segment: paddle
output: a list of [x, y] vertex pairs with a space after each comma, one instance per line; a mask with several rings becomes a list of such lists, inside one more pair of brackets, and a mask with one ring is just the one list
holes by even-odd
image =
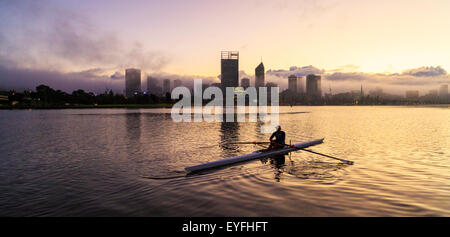
[[[354, 163], [355, 162], [351, 161], [335, 157], [321, 153], [301, 148], [300, 150], [306, 151], [311, 153], [323, 156], [329, 158], [335, 159], [350, 165], [353, 165]], [[257, 142], [253, 141], [255, 142], [240, 142], [226, 143], [229, 144], [252, 144], [256, 145], [265, 144], [270, 144], [270, 142]], [[283, 144], [290, 147], [293, 145], [289, 144]], [[203, 148], [208, 148], [206, 147], [200, 147]], [[208, 146], [211, 147], [213, 146]], [[216, 146], [215, 144], [214, 146]]]
[[320, 153], [305, 149], [299, 149], [305, 151], [319, 155], [323, 155], [322, 156], [330, 158], [335, 159], [348, 164], [351, 165], [355, 164], [354, 163], [353, 161], [346, 160], [335, 157]]
[[253, 141], [255, 142], [240, 142], [226, 143], [229, 144], [268, 144], [271, 142], [259, 142]]
[[259, 142], [253, 141], [255, 142], [235, 142], [225, 143], [214, 145], [208, 146], [198, 147], [201, 148], [209, 148], [218, 146], [226, 144], [228, 145], [229, 144], [246, 144], [255, 145], [266, 144], [270, 144], [270, 142]]

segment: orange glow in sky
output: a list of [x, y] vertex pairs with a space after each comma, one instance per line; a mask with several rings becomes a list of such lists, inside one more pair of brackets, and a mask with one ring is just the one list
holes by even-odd
[[[252, 75], [261, 58], [267, 69], [287, 69], [291, 66], [312, 65], [321, 69], [332, 70], [339, 68], [364, 72], [391, 73], [424, 66], [442, 66], [446, 71], [450, 69], [450, 23], [449, 17], [450, 1], [446, 0], [298, 0], [272, 1], [266, 0], [231, 1], [182, 0], [153, 1], [50, 1], [37, 7], [23, 2], [3, 6], [2, 15], [9, 20], [2, 20], [2, 34], [9, 43], [10, 51], [1, 52], [8, 60], [12, 58], [24, 66], [67, 71], [86, 70], [92, 68], [108, 68], [115, 71], [128, 67], [140, 67], [146, 72], [162, 72], [183, 75], [198, 75], [215, 77], [220, 74], [220, 50], [236, 50], [240, 52], [240, 69]], [[93, 50], [85, 49], [87, 54], [103, 49], [104, 54], [85, 59], [68, 49], [83, 51], [84, 46], [73, 47], [80, 43], [97, 43]], [[17, 52], [36, 53], [38, 60], [28, 60], [31, 55], [17, 55]], [[141, 51], [151, 52], [145, 56], [134, 54]], [[54, 49], [57, 44], [62, 44], [68, 48]], [[128, 53], [113, 54], [119, 48]], [[56, 23], [56, 36], [45, 32], [55, 30]], [[21, 13], [6, 15], [14, 9]], [[53, 51], [58, 55], [54, 57], [48, 51]], [[60, 34], [68, 34], [60, 39]], [[41, 31], [41, 37], [35, 35]], [[33, 43], [26, 42], [32, 39]]]

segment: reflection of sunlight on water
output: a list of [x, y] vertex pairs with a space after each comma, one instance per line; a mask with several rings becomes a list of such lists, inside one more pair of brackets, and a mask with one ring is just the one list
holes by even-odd
[[[450, 208], [450, 135], [449, 110], [440, 108], [354, 106], [320, 107], [280, 107], [280, 123], [287, 136], [287, 141], [298, 142], [325, 137], [324, 144], [310, 148], [315, 151], [354, 161], [355, 165], [351, 166], [306, 152], [296, 152], [284, 157], [284, 162], [277, 162], [272, 159], [259, 160], [187, 176], [184, 167], [237, 155], [250, 153], [261, 148], [257, 146], [230, 144], [234, 142], [267, 141], [270, 134], [262, 134], [260, 128], [263, 122], [233, 123], [220, 122], [180, 123], [171, 122], [170, 109], [146, 110], [107, 109], [97, 110], [30, 111], [4, 111], [1, 116], [0, 134], [10, 134], [0, 141], [0, 154], [5, 154], [0, 161], [0, 193], [6, 194], [0, 197], [0, 212], [8, 215], [15, 213], [26, 215], [84, 215], [216, 216], [448, 216]], [[24, 128], [18, 134], [15, 128]]]

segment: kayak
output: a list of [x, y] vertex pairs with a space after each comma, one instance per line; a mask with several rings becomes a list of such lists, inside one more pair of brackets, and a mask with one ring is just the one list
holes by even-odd
[[258, 159], [271, 157], [279, 155], [285, 155], [291, 152], [306, 148], [308, 147], [317, 145], [323, 143], [324, 138], [319, 139], [298, 143], [290, 145], [286, 145], [282, 148], [274, 150], [259, 150], [252, 153], [243, 155], [226, 158], [189, 167], [186, 167], [185, 170], [189, 172], [195, 172], [210, 169], [242, 162]]

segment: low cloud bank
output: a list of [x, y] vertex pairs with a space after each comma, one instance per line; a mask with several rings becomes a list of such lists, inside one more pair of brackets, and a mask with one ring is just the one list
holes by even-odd
[[[450, 76], [445, 69], [439, 66], [427, 66], [406, 70], [401, 73], [390, 74], [376, 73], [368, 73], [353, 71], [360, 67], [352, 65], [346, 65], [334, 70], [325, 70], [316, 68], [312, 66], [298, 67], [293, 66], [288, 70], [268, 70], [266, 76], [266, 80], [274, 82], [285, 88], [287, 87], [287, 79], [289, 75], [304, 76], [311, 74], [322, 75], [322, 91], [327, 92], [331, 89], [332, 93], [346, 92], [353, 90], [359, 90], [362, 86], [367, 90], [378, 88], [382, 88], [385, 92], [403, 95], [406, 90], [419, 90], [421, 94], [427, 93], [431, 90], [437, 90], [441, 84], [450, 84]], [[352, 71], [346, 72], [349, 68]]]
[[[423, 67], [406, 70], [404, 72], [396, 74], [381, 74], [357, 72], [329, 72], [325, 70], [318, 69], [312, 66], [307, 66], [303, 67], [292, 67], [288, 70], [268, 70], [266, 73], [266, 82], [272, 82], [278, 84], [282, 89], [287, 88], [288, 76], [292, 74], [305, 77], [309, 74], [316, 74], [322, 76], [322, 91], [327, 92], [331, 89], [333, 93], [346, 92], [352, 90], [359, 90], [362, 85], [365, 90], [381, 88], [386, 92], [390, 93], [403, 95], [406, 90], [419, 90], [421, 94], [427, 93], [431, 90], [437, 90], [441, 84], [450, 84], [450, 77], [448, 73], [440, 67]], [[77, 72], [65, 72], [37, 69], [28, 69], [3, 66], [0, 61], [0, 89], [5, 90], [15, 89], [16, 90], [32, 89], [41, 84], [45, 84], [57, 89], [69, 92], [78, 89], [100, 93], [111, 89], [117, 93], [123, 93], [125, 76], [123, 71], [116, 71], [112, 74], [110, 69], [95, 68]], [[219, 77], [206, 77], [199, 75], [180, 75], [162, 72], [152, 73], [146, 73], [142, 70], [142, 89], [145, 90], [147, 82], [147, 76], [151, 76], [159, 80], [168, 79], [172, 81], [177, 79], [182, 81], [183, 85], [188, 86], [193, 86], [193, 79], [203, 79], [204, 83], [210, 84], [220, 82]], [[243, 71], [239, 72], [240, 78], [246, 77], [250, 78], [253, 84], [254, 76]]]

